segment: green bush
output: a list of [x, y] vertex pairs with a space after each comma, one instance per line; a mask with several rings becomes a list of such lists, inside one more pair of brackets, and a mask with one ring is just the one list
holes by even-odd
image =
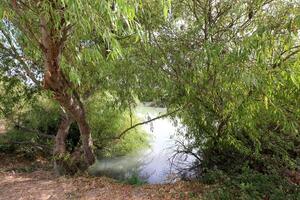
[[207, 184], [223, 183], [223, 182], [229, 178], [228, 175], [225, 174], [224, 171], [216, 169], [217, 170], [213, 170], [213, 169], [211, 170], [207, 170], [203, 176], [201, 177], [201, 181]]
[[[291, 200], [295, 200], [300, 199], [300, 186], [294, 185], [284, 178], [278, 175], [263, 174], [252, 170], [247, 169], [243, 173], [232, 176], [224, 181], [219, 182], [219, 179], [215, 179], [215, 181], [220, 183], [210, 192], [206, 196], [207, 199], [219, 199], [226, 200], [239, 199], [244, 200], [261, 199], [284, 200], [288, 199]], [[217, 177], [218, 175], [214, 176]]]
[[[133, 123], [137, 121], [135, 117], [130, 118], [130, 112], [125, 109], [119, 109], [119, 107], [113, 104], [114, 102], [110, 95], [96, 94], [90, 98], [87, 103], [87, 108], [88, 120], [91, 127], [92, 135], [94, 142], [98, 149], [99, 156], [120, 156], [140, 150], [148, 145], [147, 134], [139, 129], [135, 129], [130, 131], [123, 137], [117, 140], [112, 138], [117, 137], [122, 131], [129, 127]], [[26, 129], [27, 130], [33, 130], [45, 134], [55, 136], [60, 122], [60, 108], [58, 104], [50, 99], [46, 94], [38, 94], [29, 102], [28, 102], [18, 114], [18, 122], [12, 131], [13, 137], [27, 137], [28, 133], [21, 131], [23, 129], [17, 130], [18, 126]], [[71, 152], [75, 149], [80, 139], [80, 133], [76, 123], [72, 123], [67, 140], [67, 149]], [[26, 138], [29, 140], [36, 139], [34, 138]], [[18, 138], [12, 138], [13, 140]]]
[[52, 147], [53, 143], [49, 140], [45, 140], [45, 138], [41, 138], [35, 133], [29, 132], [25, 132], [22, 130], [11, 129], [13, 130], [9, 130], [6, 134], [1, 135], [0, 140], [0, 152], [5, 153], [17, 154], [21, 155], [30, 160], [34, 160], [35, 159], [37, 155], [42, 155], [46, 157], [51, 155], [52, 151]]
[[24, 125], [26, 127], [37, 130], [43, 133], [51, 135], [55, 135], [60, 121], [60, 109], [59, 105], [55, 102], [51, 100], [50, 100], [48, 96], [42, 94], [29, 104], [27, 109], [24, 113], [22, 117], [22, 122]]
[[142, 185], [146, 183], [146, 181], [142, 180], [142, 178], [137, 174], [139, 173], [134, 173], [124, 181], [126, 184], [135, 185], [140, 186], [138, 185]]
[[113, 139], [119, 136], [121, 132], [131, 126], [131, 122], [133, 124], [137, 122], [137, 120], [133, 112], [131, 118], [129, 111], [118, 106], [114, 104], [114, 98], [108, 94], [96, 94], [89, 100], [88, 105], [88, 117], [89, 121], [92, 131], [92, 135], [95, 142], [94, 143], [102, 149], [98, 152], [100, 157], [107, 157], [122, 156], [127, 154], [132, 153], [147, 147], [148, 143], [148, 134], [140, 129], [139, 128], [133, 129], [126, 133], [124, 136], [117, 140]]

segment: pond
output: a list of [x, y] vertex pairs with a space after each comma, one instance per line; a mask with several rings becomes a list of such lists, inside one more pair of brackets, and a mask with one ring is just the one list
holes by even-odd
[[[117, 179], [127, 179], [133, 176], [136, 176], [140, 179], [150, 184], [173, 182], [180, 179], [178, 175], [178, 170], [182, 169], [191, 164], [195, 159], [191, 156], [183, 155], [174, 157], [174, 153], [176, 152], [178, 145], [176, 141], [183, 141], [184, 139], [179, 132], [184, 133], [184, 128], [179, 122], [175, 123], [170, 118], [166, 117], [167, 118], [161, 118], [141, 126], [150, 136], [150, 147], [148, 150], [141, 152], [137, 155], [130, 155], [122, 157], [98, 160], [93, 167], [93, 171], [103, 175], [103, 174]], [[166, 113], [166, 108], [153, 107], [145, 103], [137, 106], [135, 112], [136, 116], [142, 121], [146, 121], [148, 120]]]

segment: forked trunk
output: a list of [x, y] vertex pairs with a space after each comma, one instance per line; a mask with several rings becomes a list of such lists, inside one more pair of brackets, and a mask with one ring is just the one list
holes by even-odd
[[[66, 77], [61, 68], [60, 63], [60, 59], [64, 45], [64, 42], [67, 36], [66, 29], [60, 30], [56, 29], [54, 25], [52, 24], [49, 25], [45, 17], [41, 16], [41, 30], [42, 36], [41, 40], [42, 44], [42, 48], [44, 55], [44, 88], [52, 91], [55, 98], [68, 114], [72, 119], [76, 121], [80, 130], [84, 154], [86, 163], [89, 165], [93, 164], [95, 159], [93, 153], [92, 146], [91, 133], [86, 117], [84, 106], [75, 90], [73, 85]], [[67, 121], [63, 121], [61, 125], [62, 127], [62, 132], [59, 132], [57, 140], [58, 144], [56, 147], [58, 151], [65, 151], [65, 145], [63, 141], [69, 127]], [[58, 37], [62, 34], [62, 38]]]
[[88, 165], [92, 165], [93, 164], [95, 160], [92, 148], [93, 144], [91, 136], [91, 131], [89, 125], [87, 121], [84, 107], [78, 96], [79, 95], [70, 95], [67, 93], [55, 93], [55, 99], [65, 108], [68, 113], [76, 122], [79, 128], [81, 136], [82, 146], [84, 154], [85, 161]]

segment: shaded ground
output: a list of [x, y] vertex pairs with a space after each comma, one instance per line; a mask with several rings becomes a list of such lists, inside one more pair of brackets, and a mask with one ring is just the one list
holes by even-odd
[[201, 199], [201, 194], [208, 188], [198, 183], [182, 182], [178, 182], [174, 184], [133, 186], [120, 183], [114, 180], [104, 177], [90, 177], [86, 175], [82, 175], [73, 177], [58, 177], [51, 172], [48, 161], [41, 159], [31, 162], [20, 157], [18, 158], [6, 155], [0, 153], [0, 200], [9, 199], [9, 200], [18, 199], [41, 199], [45, 200], [58, 199], [92, 199], [111, 200], [128, 199], [132, 200], [147, 199]]

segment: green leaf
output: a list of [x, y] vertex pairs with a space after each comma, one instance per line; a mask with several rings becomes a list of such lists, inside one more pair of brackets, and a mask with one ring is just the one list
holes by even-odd
[[300, 26], [300, 15], [297, 15], [294, 20], [295, 24], [297, 27], [298, 29]]
[[168, 17], [168, 9], [165, 5], [163, 8], [163, 13], [166, 20]]
[[3, 19], [4, 17], [4, 10], [2, 6], [0, 6], [0, 19]]
[[300, 88], [299, 79], [300, 78], [295, 75], [297, 74], [292, 73], [294, 74], [290, 74], [292, 75], [290, 76], [292, 81], [298, 89]]
[[267, 96], [265, 96], [264, 99], [265, 108], [268, 109], [269, 105], [269, 101]]

